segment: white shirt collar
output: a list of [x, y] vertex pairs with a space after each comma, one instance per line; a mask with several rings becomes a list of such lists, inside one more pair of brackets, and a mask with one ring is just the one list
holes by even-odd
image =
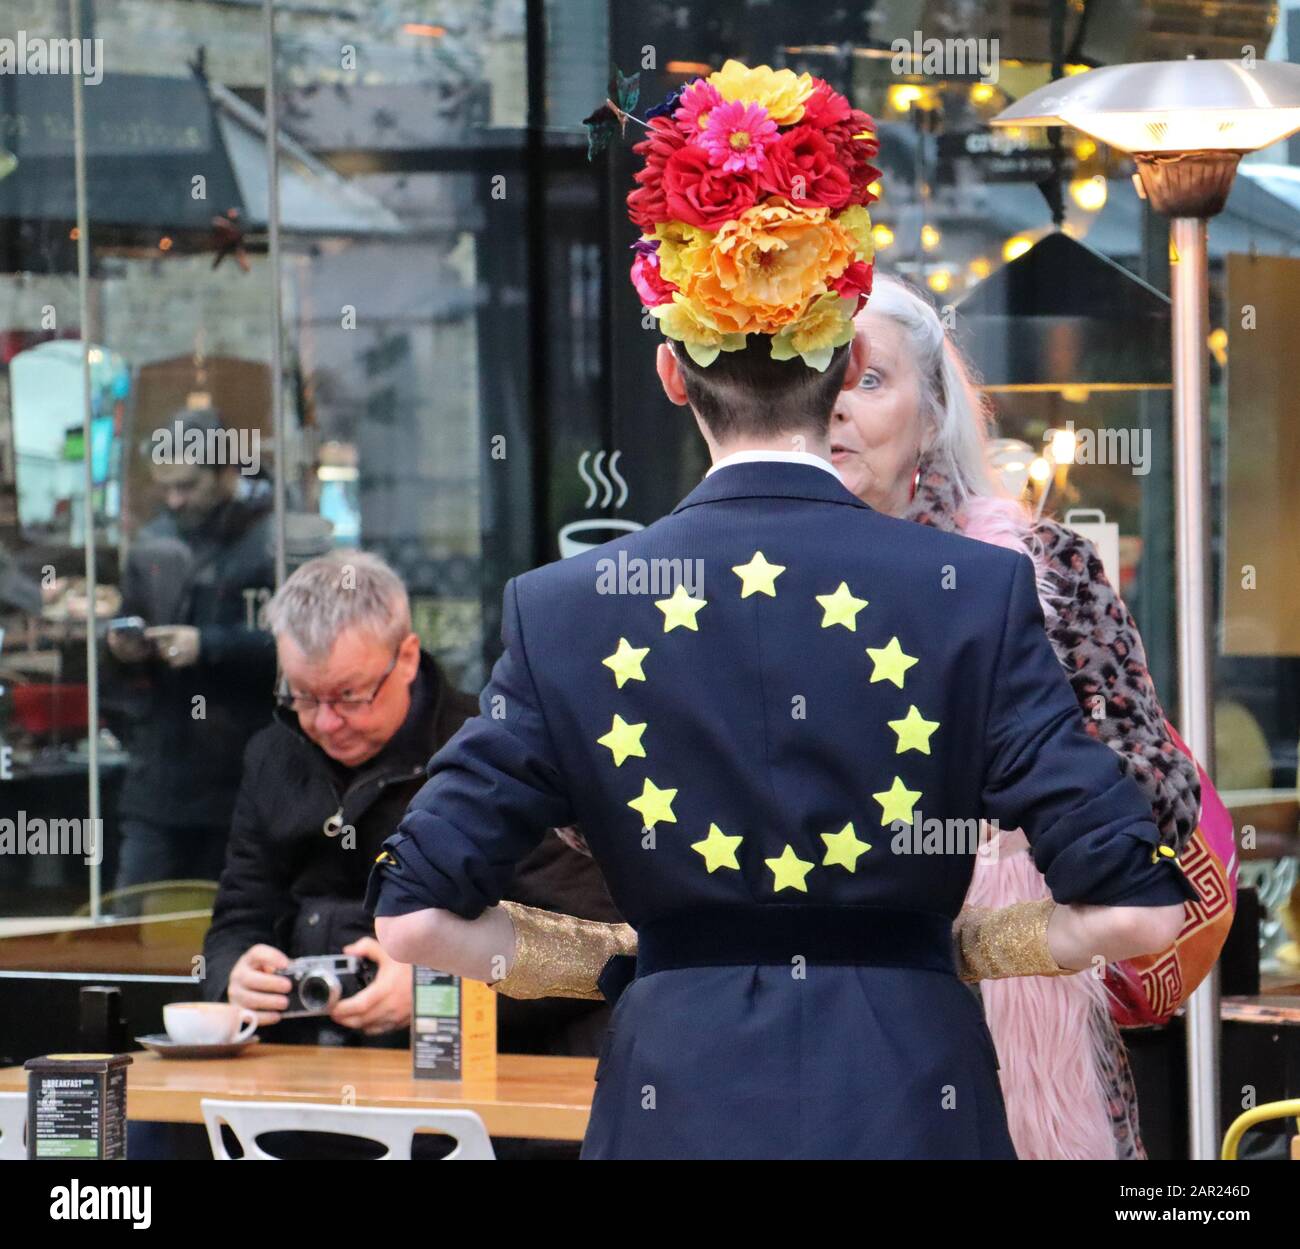
[[805, 464], [819, 468], [829, 473], [838, 480], [843, 481], [835, 466], [825, 459], [812, 453], [796, 451], [760, 450], [746, 450], [733, 453], [716, 462], [706, 473], [706, 477], [723, 468], [736, 464], [763, 462], [776, 462]]

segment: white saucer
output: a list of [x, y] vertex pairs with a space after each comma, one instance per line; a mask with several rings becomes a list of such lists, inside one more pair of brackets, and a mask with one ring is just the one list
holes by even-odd
[[136, 1041], [152, 1052], [164, 1058], [220, 1058], [237, 1056], [249, 1047], [260, 1042], [260, 1038], [256, 1035], [242, 1041], [200, 1044], [186, 1044], [174, 1040], [164, 1033], [135, 1037]]

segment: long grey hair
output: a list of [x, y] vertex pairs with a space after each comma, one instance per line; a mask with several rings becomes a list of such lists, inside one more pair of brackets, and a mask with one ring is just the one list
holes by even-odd
[[1049, 599], [1055, 588], [1029, 508], [1006, 493], [988, 465], [988, 442], [994, 422], [990, 406], [979, 391], [972, 369], [928, 297], [915, 287], [894, 275], [876, 274], [869, 301], [857, 321], [861, 329], [866, 315], [886, 316], [904, 331], [906, 345], [912, 356], [920, 380], [919, 413], [935, 434], [928, 455], [930, 466], [952, 481], [958, 510], [955, 521], [966, 535], [1028, 553], [1035, 565], [1040, 601], [1047, 616], [1053, 615]]

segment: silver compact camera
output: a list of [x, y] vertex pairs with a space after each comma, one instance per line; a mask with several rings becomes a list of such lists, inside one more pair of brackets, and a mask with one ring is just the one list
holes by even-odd
[[288, 995], [289, 1001], [288, 1009], [281, 1014], [282, 1019], [326, 1016], [337, 1002], [358, 992], [373, 980], [377, 967], [371, 960], [348, 955], [301, 956], [276, 973], [290, 979], [292, 987]]

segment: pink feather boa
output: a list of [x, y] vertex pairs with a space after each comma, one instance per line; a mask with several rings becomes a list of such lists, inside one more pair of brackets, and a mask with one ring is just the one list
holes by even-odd
[[[1097, 1010], [1106, 1011], [1106, 988], [1099, 978], [1087, 971], [1068, 977], [1029, 977], [981, 982], [980, 992], [1000, 1063], [1000, 1074], [1010, 1133], [1019, 1157], [1026, 1159], [1114, 1159], [1116, 1151], [1095, 1021]], [[997, 907], [1050, 896], [1045, 881], [1031, 859], [1025, 837], [1019, 830], [1003, 830], [992, 845], [996, 852], [978, 857], [966, 905]], [[988, 498], [970, 498], [960, 512], [959, 529], [967, 536], [1022, 552], [1029, 549], [1024, 513], [1012, 502]], [[1040, 600], [1049, 623], [1056, 615], [1048, 600], [1050, 574], [1039, 557], [1035, 559]]]

